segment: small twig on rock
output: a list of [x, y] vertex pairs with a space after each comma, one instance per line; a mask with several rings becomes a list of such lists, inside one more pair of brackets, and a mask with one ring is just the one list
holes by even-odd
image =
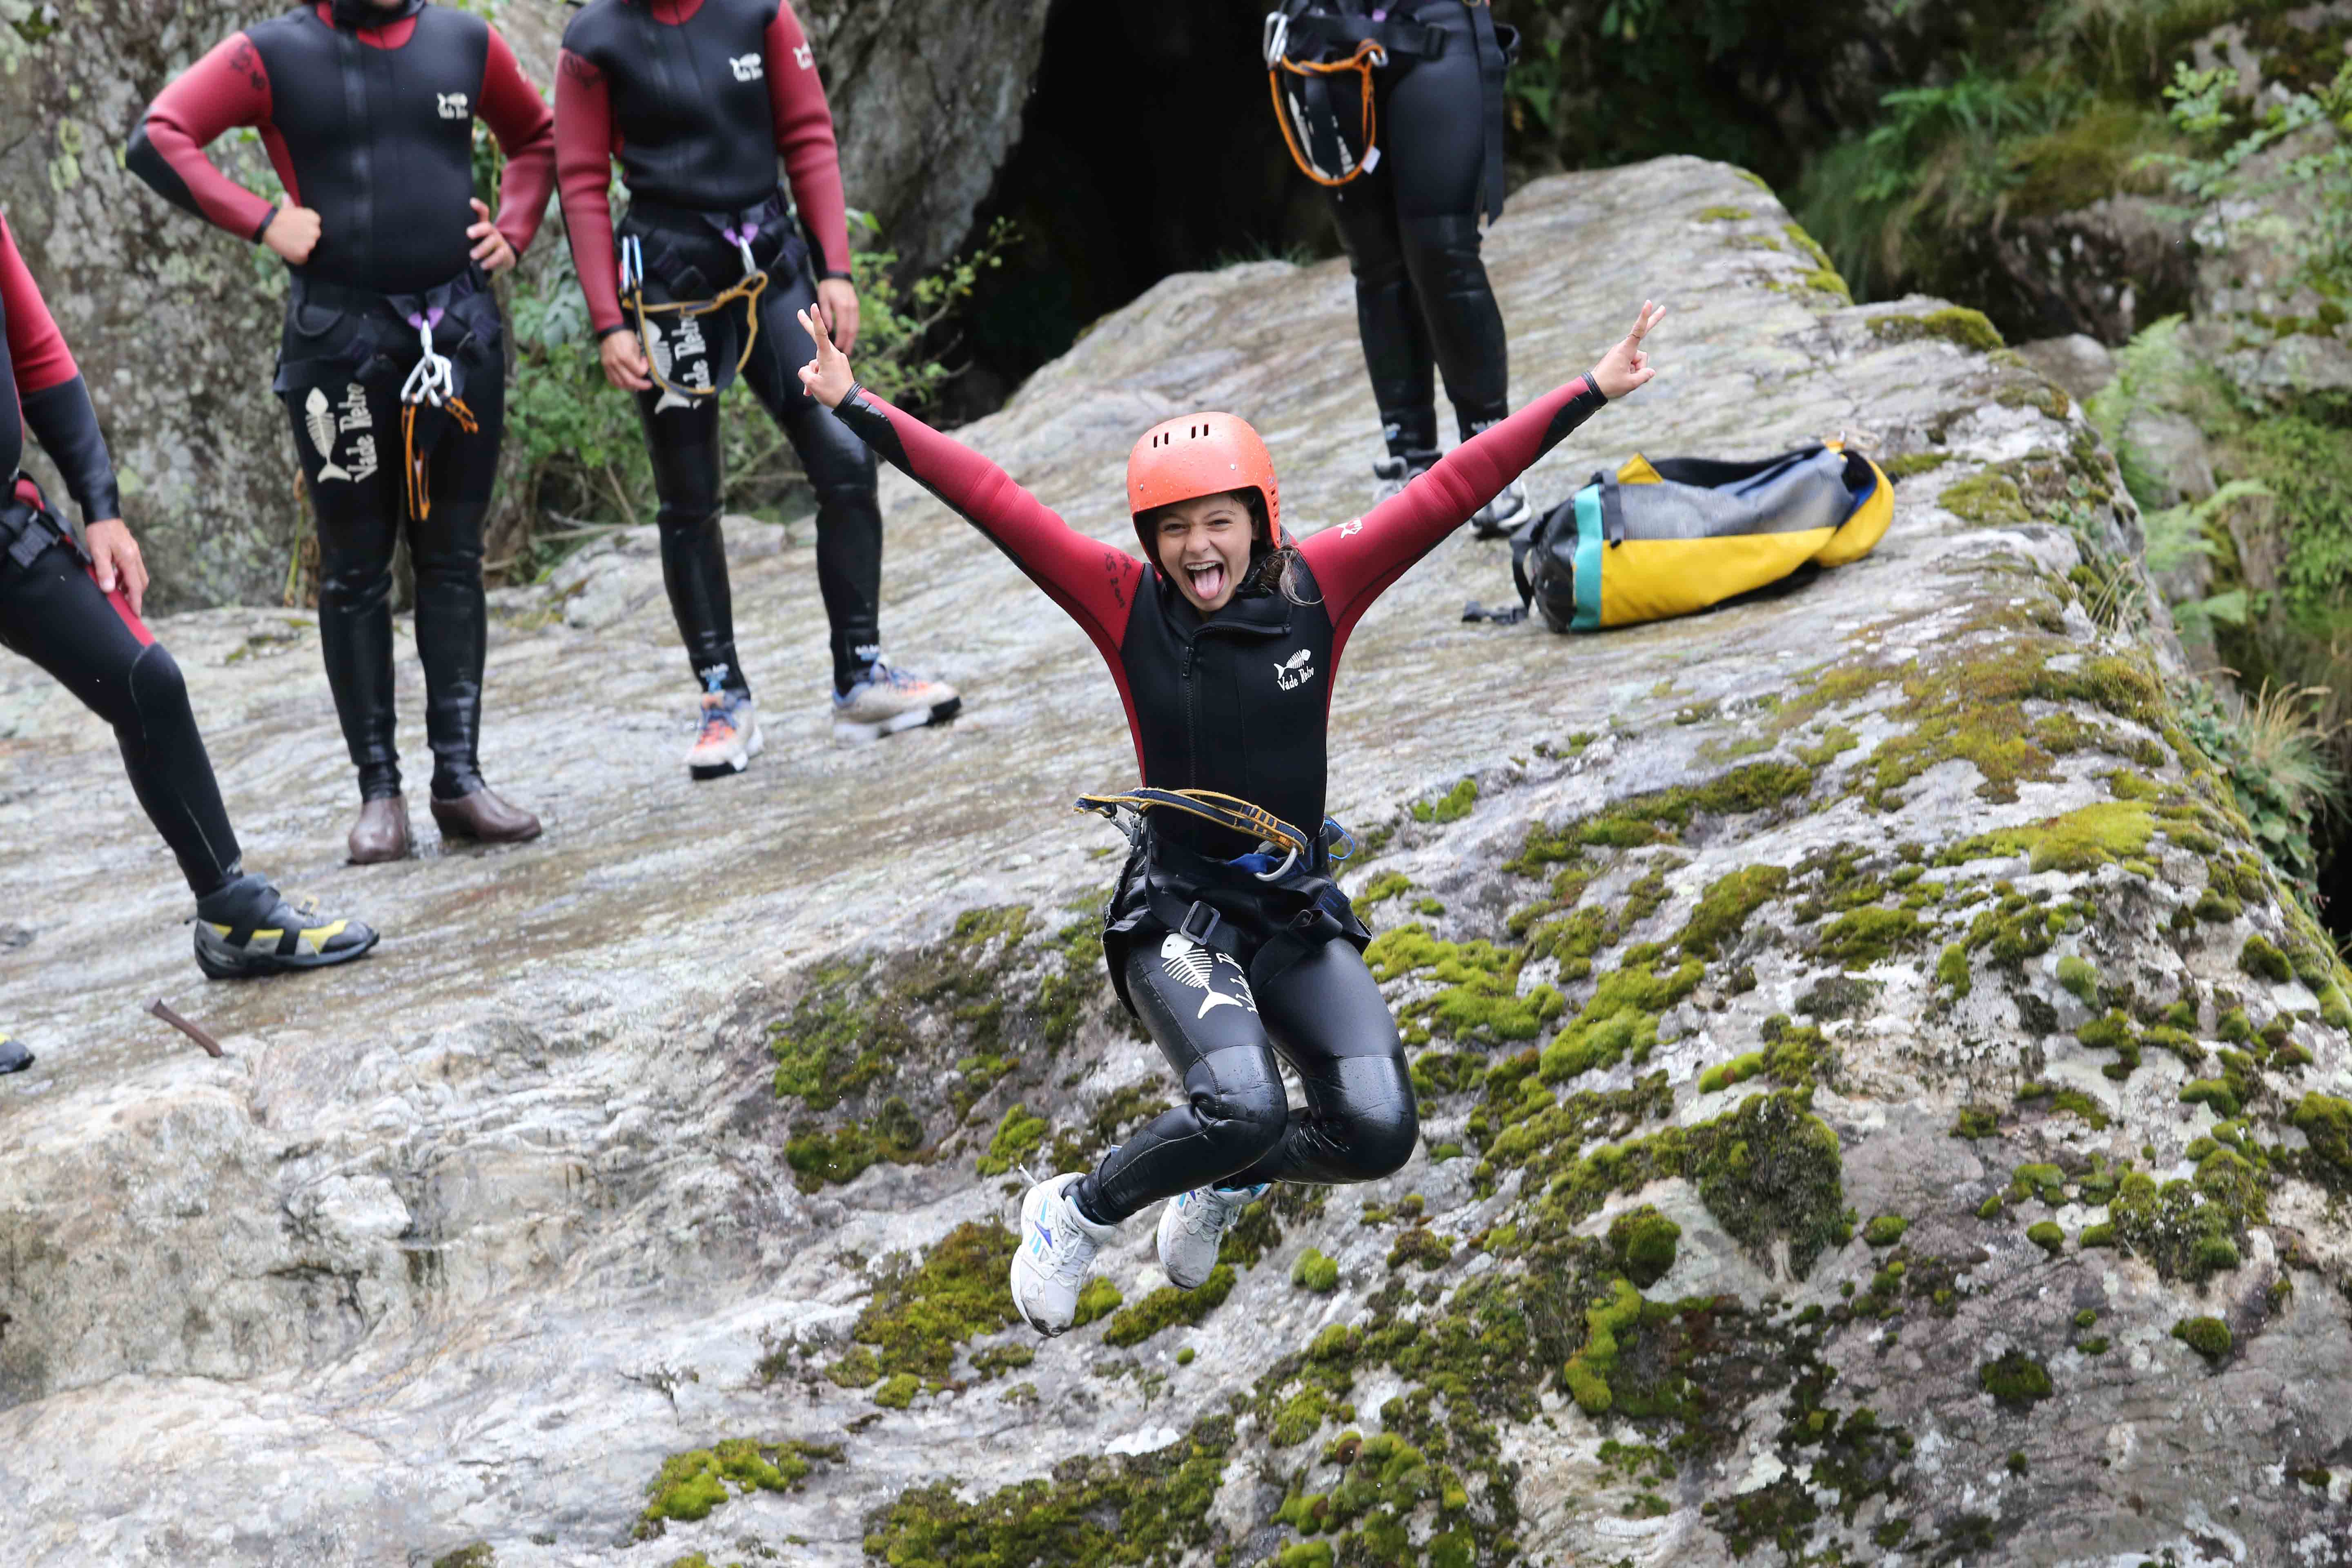
[[149, 1004], [147, 1010], [151, 1015], [182, 1032], [214, 1058], [223, 1058], [223, 1049], [215, 1038], [202, 1027], [182, 1016], [158, 997]]

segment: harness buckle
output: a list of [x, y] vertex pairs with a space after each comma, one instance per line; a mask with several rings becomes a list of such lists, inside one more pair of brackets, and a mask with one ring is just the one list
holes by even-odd
[[[1176, 933], [1202, 947], [1208, 947], [1213, 935], [1223, 920], [1217, 910], [1204, 902], [1195, 900], [1177, 925]], [[1205, 911], [1207, 921], [1197, 932], [1192, 929], [1196, 919]]]

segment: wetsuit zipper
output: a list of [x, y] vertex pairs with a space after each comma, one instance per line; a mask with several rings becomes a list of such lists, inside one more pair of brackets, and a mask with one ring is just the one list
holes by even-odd
[[1188, 784], [1196, 783], [1200, 775], [1197, 756], [1198, 727], [1192, 673], [1196, 644], [1194, 637], [1187, 637], [1183, 644], [1179, 666], [1180, 686], [1186, 721], [1188, 765], [1187, 775]]

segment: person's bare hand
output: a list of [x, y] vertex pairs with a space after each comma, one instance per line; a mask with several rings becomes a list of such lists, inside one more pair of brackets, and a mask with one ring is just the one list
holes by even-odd
[[321, 218], [317, 211], [296, 205], [280, 205], [264, 231], [261, 241], [289, 265], [300, 266], [307, 263], [321, 235]]
[[494, 274], [516, 266], [518, 257], [510, 244], [491, 220], [490, 209], [480, 198], [471, 198], [468, 202], [478, 220], [467, 229], [467, 237], [475, 242], [471, 253], [474, 259], [488, 272]]
[[112, 594], [120, 588], [135, 616], [142, 612], [143, 598], [150, 578], [136, 542], [120, 518], [90, 521], [85, 527], [85, 546], [91, 560], [93, 579], [103, 593]]
[[1605, 353], [1591, 373], [1593, 383], [1604, 396], [1613, 401], [1647, 384], [1656, 374], [1643, 348], [1643, 339], [1666, 315], [1666, 308], [1645, 300], [1629, 333]]
[[799, 371], [800, 380], [812, 395], [829, 408], [837, 408], [854, 390], [856, 383], [847, 359], [835, 343], [823, 321], [814, 310], [803, 309], [797, 314], [801, 324], [815, 344], [815, 356]]
[[606, 335], [598, 346], [603, 367], [609, 383], [616, 388], [630, 391], [645, 391], [653, 388], [648, 360], [635, 331], [624, 330]]
[[834, 342], [845, 356], [854, 351], [860, 326], [860, 306], [854, 285], [845, 279], [825, 279], [817, 283], [817, 295], [821, 310], [831, 328]]

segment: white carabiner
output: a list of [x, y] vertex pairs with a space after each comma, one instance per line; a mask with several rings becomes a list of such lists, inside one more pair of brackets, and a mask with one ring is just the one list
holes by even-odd
[[1289, 851], [1282, 864], [1271, 871], [1253, 874], [1261, 882], [1272, 882], [1279, 879], [1289, 873], [1298, 859], [1299, 851], [1295, 846]]
[[643, 279], [642, 243], [635, 237], [626, 237], [621, 241], [619, 265], [619, 286], [623, 293], [629, 293]]
[[748, 237], [737, 240], [744, 268], [743, 276], [748, 279], [759, 271]]
[[1289, 17], [1283, 11], [1267, 13], [1262, 35], [1262, 47], [1266, 66], [1271, 70], [1286, 56], [1286, 38]]
[[435, 350], [432, 323], [429, 318], [419, 318], [417, 321], [422, 348], [422, 357], [404, 382], [402, 390], [402, 400], [413, 405], [429, 402], [438, 407], [454, 390], [451, 362]]

